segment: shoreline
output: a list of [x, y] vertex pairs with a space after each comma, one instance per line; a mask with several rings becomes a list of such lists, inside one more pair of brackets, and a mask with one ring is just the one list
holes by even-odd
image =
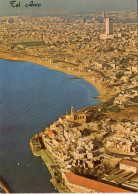
[[[72, 70], [68, 68], [68, 64], [61, 63], [50, 63], [47, 61], [43, 61], [45, 60], [38, 57], [27, 55], [25, 54], [8, 51], [4, 51], [0, 50], [0, 59], [16, 61], [25, 62], [31, 62], [57, 71], [65, 73], [70, 75], [75, 76], [75, 79], [80, 78], [84, 80], [93, 86], [98, 90], [99, 94], [100, 95], [95, 97], [98, 98], [99, 98], [100, 103], [106, 102], [108, 100], [112, 97], [113, 93], [110, 89], [103, 87], [100, 83], [94, 82], [92, 80], [92, 75], [88, 72], [80, 72]], [[54, 174], [58, 172], [51, 166], [56, 166], [57, 164], [56, 160], [52, 154], [45, 150], [41, 149], [40, 152], [35, 152], [31, 149], [34, 156], [40, 156], [43, 161], [48, 169], [51, 175], [51, 177], [50, 181], [54, 186], [60, 193], [69, 193], [70, 191], [65, 186], [62, 182], [58, 183], [57, 178]], [[61, 176], [62, 172], [60, 170], [58, 171]], [[64, 67], [61, 67], [61, 64], [64, 66]]]
[[80, 72], [68, 69], [67, 70], [68, 66], [69, 65], [65, 63], [64, 66], [65, 66], [67, 66], [65, 69], [65, 67], [64, 68], [59, 65], [64, 64], [62, 63], [49, 63], [48, 61], [44, 61], [42, 57], [42, 59], [38, 57], [25, 54], [16, 52], [8, 51], [4, 50], [0, 50], [0, 59], [16, 61], [25, 62], [25, 61], [34, 63], [40, 65], [41, 65], [48, 68], [61, 72], [74, 76], [78, 78], [84, 79], [87, 82], [93, 86], [98, 90], [99, 94], [100, 95], [96, 97], [99, 98], [100, 102], [100, 103], [105, 102], [111, 98], [114, 94], [110, 88], [104, 87], [104, 90], [102, 85], [96, 82], [93, 82], [91, 78], [93, 76], [89, 74], [91, 73], [85, 72]]
[[[62, 182], [58, 183], [57, 180], [57, 179], [55, 175], [57, 172], [56, 168], [53, 166], [57, 166], [58, 165], [58, 161], [57, 160], [49, 151], [45, 149], [41, 149], [38, 151], [34, 151], [30, 143], [29, 144], [29, 145], [33, 155], [37, 157], [41, 157], [41, 158], [46, 166], [51, 176], [50, 182], [52, 183], [56, 190], [60, 193], [70, 193], [69, 189], [64, 185], [63, 184]], [[62, 173], [59, 168], [59, 171], [62, 175]]]
[[[69, 67], [63, 68], [61, 67], [59, 63], [50, 63], [47, 61], [43, 61], [45, 60], [38, 57], [27, 55], [25, 54], [8, 51], [0, 50], [0, 59], [15, 61], [26, 62], [31, 62], [57, 71], [65, 73], [70, 75], [75, 76], [75, 79], [79, 79], [79, 78], [83, 79], [96, 88], [99, 92], [99, 96], [96, 96], [96, 98], [99, 98], [100, 102], [100, 103], [106, 101], [109, 96], [105, 95], [108, 94], [108, 91], [103, 90], [100, 84], [93, 82], [87, 72], [80, 72], [74, 71], [67, 69]], [[53, 174], [56, 173], [55, 169], [51, 168], [51, 166], [55, 166], [57, 165], [56, 161], [57, 161], [52, 154], [45, 150], [45, 152], [43, 149], [39, 151], [41, 152], [34, 152], [31, 148], [32, 152], [34, 156], [40, 156], [43, 161], [48, 169], [51, 175], [51, 177], [50, 181], [54, 186], [60, 193], [68, 193], [70, 192], [65, 185], [62, 184], [62, 180], [60, 183], [58, 183], [55, 175]], [[59, 169], [60, 174], [62, 174], [62, 173]], [[31, 147], [30, 145], [30, 149]]]

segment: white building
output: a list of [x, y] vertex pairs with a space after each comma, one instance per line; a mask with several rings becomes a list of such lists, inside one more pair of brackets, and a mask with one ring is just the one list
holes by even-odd
[[111, 18], [106, 18], [106, 35], [113, 35], [113, 19]]
[[114, 39], [115, 35], [113, 33], [113, 19], [111, 18], [106, 18], [105, 25], [106, 23], [106, 33], [105, 34], [101, 34], [100, 37], [100, 39]]

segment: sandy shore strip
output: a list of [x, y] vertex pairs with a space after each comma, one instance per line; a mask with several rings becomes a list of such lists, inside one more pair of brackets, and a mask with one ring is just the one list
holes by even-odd
[[102, 87], [104, 86], [96, 82], [93, 82], [91, 78], [92, 78], [92, 74], [91, 76], [90, 72], [81, 72], [73, 70], [72, 71], [69, 67], [70, 64], [66, 63], [50, 63], [43, 58], [40, 58], [35, 56], [31, 56], [26, 54], [14, 52], [8, 51], [0, 50], [0, 57], [1, 59], [17, 61], [26, 61], [41, 65], [57, 71], [59, 71], [73, 76], [84, 79], [86, 81], [92, 85], [96, 87], [100, 94], [100, 96], [98, 96], [100, 100], [100, 102], [105, 102], [111, 98], [114, 94], [113, 91], [106, 87]]

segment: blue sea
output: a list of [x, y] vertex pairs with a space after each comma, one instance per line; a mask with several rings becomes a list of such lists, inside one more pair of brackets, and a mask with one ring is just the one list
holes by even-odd
[[50, 174], [40, 157], [35, 157], [33, 156], [28, 143], [30, 138], [35, 134], [42, 130], [51, 123], [56, 120], [57, 120], [60, 115], [65, 114], [66, 110], [70, 110], [70, 106], [74, 105], [76, 111], [77, 110], [86, 106], [94, 105], [99, 103], [99, 99], [93, 97], [100, 94], [95, 87], [86, 82], [82, 79], [70, 79], [74, 77], [36, 64], [27, 62], [17, 62], [0, 59], [0, 174], [8, 183], [13, 192], [20, 193], [49, 193], [56, 192], [55, 188], [50, 182]]

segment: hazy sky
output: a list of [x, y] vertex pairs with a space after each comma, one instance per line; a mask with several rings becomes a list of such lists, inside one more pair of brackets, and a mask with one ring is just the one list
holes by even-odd
[[[43, 9], [47, 10], [51, 9], [60, 10], [62, 9], [67, 10], [73, 10], [82, 11], [94, 9], [95, 10], [117, 10], [132, 9], [136, 9], [137, 5], [137, 0], [34, 0], [32, 1], [35, 3], [37, 3], [38, 2], [42, 4], [41, 8], [36, 8], [40, 10]], [[16, 12], [16, 10], [18, 11], [22, 9], [24, 9], [24, 4], [29, 2], [33, 0], [31, 0], [16, 0], [17, 2], [21, 2], [21, 5], [23, 5], [19, 8], [12, 8], [10, 5], [10, 0], [0, 0], [0, 12], [5, 12], [5, 11], [10, 9], [12, 13], [13, 12]], [[25, 8], [25, 10], [30, 10], [30, 8]]]

